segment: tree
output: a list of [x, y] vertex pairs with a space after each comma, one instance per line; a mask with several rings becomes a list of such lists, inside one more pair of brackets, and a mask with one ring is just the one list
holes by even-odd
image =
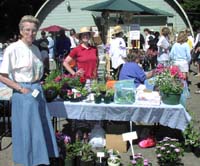
[[200, 22], [199, 18], [200, 14], [200, 0], [179, 0], [179, 2], [183, 8], [186, 12], [191, 22], [192, 26], [195, 31], [200, 28]]
[[0, 3], [0, 43], [2, 39], [4, 41], [12, 37], [13, 37], [14, 34], [18, 34], [18, 25], [19, 21], [22, 16], [27, 14], [34, 15], [40, 7], [45, 1], [45, 0], [5, 0], [1, 0]]

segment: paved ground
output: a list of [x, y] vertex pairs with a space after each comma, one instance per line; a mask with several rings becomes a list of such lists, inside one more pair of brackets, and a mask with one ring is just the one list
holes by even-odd
[[[194, 84], [198, 84], [196, 83], [200, 82], [200, 77], [194, 77], [192, 72], [191, 74], [190, 72], [190, 80], [192, 80], [192, 85], [190, 86], [191, 98], [190, 97], [187, 101], [187, 109], [191, 112], [193, 112], [195, 116], [194, 116], [197, 121], [199, 121], [200, 119], [200, 114], [199, 105], [200, 99], [199, 101], [200, 94], [194, 94], [195, 90], [197, 90], [197, 86]], [[143, 149], [139, 148], [136, 143], [134, 146], [134, 148], [136, 153], [141, 153], [152, 162], [154, 166], [158, 166], [155, 153], [155, 148]], [[9, 146], [9, 147], [2, 151], [0, 151], [0, 166], [12, 166], [12, 151], [11, 153], [12, 146]], [[192, 153], [184, 153], [184, 157], [182, 159], [184, 166], [199, 166], [200, 164], [199, 165], [200, 160]], [[164, 135], [175, 136], [173, 135], [181, 136], [180, 132], [176, 131], [178, 130], [170, 129], [165, 127], [161, 127], [157, 132], [157, 136]], [[129, 161], [129, 157], [131, 154], [130, 149], [127, 153], [121, 154], [122, 158], [123, 165], [126, 166], [127, 166], [127, 162]], [[6, 147], [11, 142], [11, 138], [9, 137], [5, 137], [3, 140], [3, 147]], [[194, 71], [198, 70], [193, 66], [192, 69]], [[200, 124], [198, 123], [197, 122], [196, 127], [200, 127]]]

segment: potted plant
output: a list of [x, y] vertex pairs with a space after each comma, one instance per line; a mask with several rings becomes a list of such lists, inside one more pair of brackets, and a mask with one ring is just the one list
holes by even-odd
[[130, 166], [152, 166], [152, 164], [149, 160], [144, 158], [141, 153], [137, 153], [139, 154], [135, 154], [133, 157], [133, 159], [129, 165]]
[[184, 145], [185, 151], [191, 152], [192, 150], [196, 156], [200, 157], [200, 133], [195, 129], [194, 120], [191, 120], [191, 121], [188, 125], [186, 129], [185, 129], [183, 133], [184, 141]]
[[94, 81], [91, 87], [91, 92], [94, 93], [94, 102], [97, 104], [101, 103], [102, 95], [101, 95], [99, 83], [96, 81]]
[[113, 101], [114, 96], [114, 92], [115, 92], [113, 88], [108, 88], [107, 90], [106, 88], [106, 93], [104, 97], [104, 103], [108, 103], [107, 104]]
[[69, 166], [70, 166], [69, 164], [73, 162], [68, 160], [73, 160], [73, 159], [75, 156], [74, 150], [73, 146], [71, 142], [71, 138], [70, 137], [66, 135], [61, 132], [57, 131], [59, 132], [56, 132], [56, 139], [59, 151], [59, 162], [62, 163], [63, 166], [63, 163], [68, 163]]
[[[105, 153], [104, 154], [104, 157], [101, 158], [101, 161], [99, 157], [96, 158], [96, 165], [94, 166], [107, 166], [107, 160], [109, 156], [108, 151], [106, 148], [103, 148], [101, 152]], [[98, 153], [98, 152], [97, 151], [97, 153]]]
[[55, 80], [60, 83], [60, 87], [59, 96], [64, 100], [76, 101], [80, 101], [82, 100], [86, 97], [87, 93], [86, 89], [84, 87], [86, 80], [83, 78], [82, 77], [69, 75], [64, 74], [62, 75], [57, 76]]
[[117, 150], [113, 149], [109, 149], [108, 152], [109, 156], [107, 160], [108, 166], [119, 166], [121, 163], [121, 159], [119, 155], [119, 152]]
[[120, 166], [121, 162], [121, 159], [117, 156], [110, 156], [107, 161], [108, 165], [109, 166]]
[[158, 65], [157, 69], [155, 70], [156, 76], [155, 85], [159, 90], [161, 94], [163, 103], [168, 104], [175, 105], [180, 103], [180, 98], [184, 88], [184, 76], [177, 66], [164, 67], [163, 65]]
[[168, 137], [165, 137], [162, 141], [158, 142], [157, 146], [156, 147], [156, 152], [159, 165], [164, 166], [172, 166], [176, 165], [177, 166], [181, 164], [181, 158], [184, 154], [183, 155], [184, 151], [182, 147], [181, 148], [181, 143], [179, 143], [177, 139], [173, 139]]
[[52, 101], [57, 97], [59, 89], [59, 85], [53, 82], [49, 82], [47, 83], [46, 83], [42, 85], [44, 93], [44, 95], [46, 99], [47, 102], [51, 102]]
[[75, 156], [75, 164], [76, 166], [80, 166], [80, 160], [82, 153], [81, 151], [83, 144], [82, 142], [77, 140], [78, 141], [76, 141], [73, 143]]
[[92, 146], [90, 144], [86, 143], [84, 143], [81, 149], [81, 155], [80, 162], [80, 166], [93, 166], [94, 164], [95, 154], [92, 150]]
[[65, 162], [65, 166], [74, 166], [74, 161], [76, 154], [75, 149], [75, 145], [73, 143], [69, 143], [67, 144], [66, 145], [66, 151]]
[[42, 84], [42, 86], [46, 100], [48, 101], [46, 102], [50, 102], [56, 98], [58, 94], [60, 88], [60, 84], [55, 81], [55, 79], [60, 72], [56, 70], [55, 71], [51, 71], [47, 76], [45, 79], [45, 80]]

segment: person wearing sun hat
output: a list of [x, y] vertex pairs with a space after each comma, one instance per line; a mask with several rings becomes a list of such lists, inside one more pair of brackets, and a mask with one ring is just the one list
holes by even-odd
[[[75, 75], [83, 76], [86, 79], [93, 80], [91, 79], [96, 79], [97, 75], [98, 57], [97, 48], [88, 44], [90, 43], [90, 39], [93, 37], [94, 33], [87, 27], [82, 27], [80, 30], [80, 32], [76, 34], [78, 39], [79, 39], [80, 43], [78, 46], [73, 49], [65, 59], [63, 63], [63, 65], [70, 74]], [[70, 62], [75, 59], [77, 67], [77, 71], [76, 71], [70, 66]]]
[[126, 45], [124, 39], [122, 38], [123, 36], [123, 30], [121, 26], [119, 25], [118, 25], [114, 27], [113, 30], [112, 34], [114, 37], [111, 42], [110, 46], [109, 55], [111, 59], [111, 67], [112, 67], [115, 79], [118, 79], [119, 73], [122, 66], [125, 62], [126, 54]]

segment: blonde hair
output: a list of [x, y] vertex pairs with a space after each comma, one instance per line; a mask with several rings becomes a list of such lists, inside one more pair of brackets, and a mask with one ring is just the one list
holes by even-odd
[[187, 42], [188, 38], [187, 34], [183, 31], [180, 31], [177, 38], [177, 43], [181, 43], [180, 44]]
[[19, 29], [22, 30], [24, 26], [23, 25], [24, 22], [28, 22], [33, 23], [35, 24], [37, 29], [39, 28], [39, 25], [40, 23], [38, 19], [31, 15], [26, 15], [22, 17], [19, 23]]

